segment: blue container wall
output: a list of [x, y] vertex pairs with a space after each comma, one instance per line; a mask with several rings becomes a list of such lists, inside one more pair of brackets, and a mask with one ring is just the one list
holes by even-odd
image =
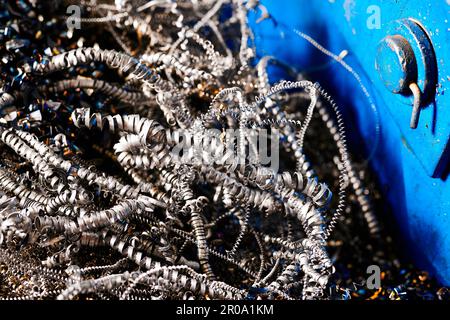
[[[380, 143], [370, 162], [371, 167], [377, 175], [386, 203], [394, 215], [409, 255], [415, 260], [419, 267], [429, 270], [445, 285], [450, 285], [450, 183], [448, 178], [450, 122], [450, 78], [450, 2], [446, 0], [402, 0], [398, 1], [348, 0], [299, 0], [271, 1], [262, 1], [273, 18], [256, 24], [259, 13], [250, 14], [259, 56], [271, 55], [303, 72], [308, 78], [318, 82], [338, 101], [347, 120], [346, 125], [351, 138], [354, 152], [370, 154], [375, 144], [377, 123], [381, 129]], [[393, 21], [402, 18], [415, 18], [425, 27], [433, 44], [438, 65], [438, 85], [435, 102], [423, 108], [418, 129], [409, 129], [409, 120], [412, 108], [412, 98], [395, 95], [385, 88], [375, 68], [376, 45], [390, 32]], [[376, 111], [372, 109], [355, 78], [342, 67], [293, 32], [294, 28], [308, 34], [329, 50], [337, 55], [346, 49], [349, 53], [344, 59], [359, 75], [375, 101]], [[372, 12], [368, 10], [371, 5], [378, 5], [381, 25], [377, 29], [369, 28], [367, 24]], [[276, 81], [282, 75], [274, 70], [272, 80]]]

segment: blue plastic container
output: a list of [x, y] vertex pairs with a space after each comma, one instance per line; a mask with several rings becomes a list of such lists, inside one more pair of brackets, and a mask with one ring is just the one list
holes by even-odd
[[[259, 56], [271, 55], [305, 73], [307, 77], [320, 83], [339, 103], [347, 120], [346, 125], [352, 141], [353, 151], [370, 154], [375, 144], [377, 123], [380, 125], [380, 143], [369, 164], [378, 177], [389, 211], [394, 213], [408, 255], [414, 259], [418, 266], [430, 271], [445, 285], [450, 285], [450, 182], [448, 178], [449, 164], [450, 108], [450, 6], [447, 0], [409, 0], [390, 1], [356, 0], [301, 0], [263, 1], [272, 18], [256, 23], [260, 13], [256, 12], [250, 14]], [[423, 29], [432, 45], [437, 65], [436, 75], [437, 86], [431, 102], [422, 107], [418, 127], [415, 131], [409, 126], [414, 96], [396, 94], [387, 89], [375, 65], [378, 45], [386, 36], [403, 32], [398, 26], [399, 20], [413, 18]], [[295, 28], [311, 36], [326, 48], [338, 56], [345, 49], [349, 53], [344, 59], [360, 76], [363, 83], [368, 89], [376, 104], [376, 112], [371, 106], [355, 78], [341, 66], [293, 32]], [[275, 69], [271, 75], [274, 82], [282, 75]], [[390, 63], [388, 58], [381, 56], [379, 63]]]

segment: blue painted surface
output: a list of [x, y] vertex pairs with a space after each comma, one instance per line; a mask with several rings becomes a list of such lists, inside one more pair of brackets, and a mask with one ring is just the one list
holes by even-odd
[[[259, 55], [272, 55], [301, 71], [309, 78], [320, 83], [339, 103], [347, 120], [346, 124], [351, 138], [354, 152], [368, 154], [374, 144], [376, 120], [375, 114], [355, 79], [338, 64], [291, 31], [295, 28], [310, 35], [326, 48], [336, 54], [348, 49], [349, 53], [345, 60], [359, 75], [375, 101], [381, 122], [381, 142], [370, 164], [378, 176], [382, 191], [396, 220], [411, 257], [417, 262], [418, 266], [430, 270], [444, 285], [450, 285], [450, 182], [448, 177], [449, 163], [450, 108], [450, 7], [446, 0], [415, 1], [411, 0], [385, 1], [361, 0], [288, 0], [282, 1], [262, 0], [274, 19], [252, 24]], [[412, 106], [412, 97], [394, 94], [385, 88], [375, 68], [377, 44], [394, 29], [395, 21], [404, 18], [416, 18], [428, 32], [436, 53], [438, 68], [438, 84], [435, 102], [422, 110], [418, 128], [414, 130], [409, 128]], [[367, 24], [369, 16], [368, 7], [375, 4], [381, 8], [381, 29], [368, 29]], [[282, 75], [274, 69], [272, 76], [273, 82]], [[250, 14], [250, 20], [254, 20], [258, 13]]]

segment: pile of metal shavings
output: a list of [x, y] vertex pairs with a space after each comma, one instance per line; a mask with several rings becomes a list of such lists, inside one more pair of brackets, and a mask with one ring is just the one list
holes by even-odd
[[[376, 214], [380, 197], [369, 174], [352, 162], [347, 150], [344, 124], [337, 105], [321, 87], [301, 77], [270, 86], [267, 70], [274, 58], [256, 58], [246, 14], [251, 10], [265, 11], [257, 1], [228, 0], [214, 1], [121, 0], [111, 1], [47, 1], [11, 0], [0, 3], [0, 291], [1, 299], [167, 299], [448, 299], [448, 289], [439, 287], [428, 275], [401, 265]], [[252, 143], [224, 161], [211, 161], [211, 153], [220, 154], [230, 147], [226, 132], [237, 131], [240, 139], [232, 140], [231, 149], [242, 144], [247, 132], [266, 132], [267, 145], [279, 144], [277, 167], [250, 157], [250, 149], [265, 143]], [[376, 263], [382, 270], [382, 288], [375, 290], [365, 290], [366, 267]], [[73, 16], [68, 29], [67, 7], [76, 3], [81, 17]], [[189, 143], [191, 138], [213, 142], [203, 149]], [[182, 155], [173, 151], [181, 146]]]

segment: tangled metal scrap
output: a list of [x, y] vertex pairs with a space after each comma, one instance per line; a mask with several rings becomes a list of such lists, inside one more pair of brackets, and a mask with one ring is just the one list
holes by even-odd
[[[85, 298], [108, 299], [315, 299], [324, 298], [334, 267], [326, 247], [351, 195], [360, 206], [353, 214], [364, 216], [370, 232], [375, 235], [379, 229], [364, 187], [348, 156], [343, 122], [337, 106], [323, 88], [300, 77], [270, 86], [268, 72], [273, 57], [264, 57], [254, 66], [256, 56], [247, 19], [249, 10], [266, 11], [257, 1], [230, 0], [177, 1], [158, 0], [82, 1], [80, 29], [67, 29], [62, 18], [70, 1], [37, 2], [10, 1], [2, 8], [0, 46], [2, 56], [0, 149], [0, 297], [12, 299], [66, 299]], [[272, 171], [260, 164], [182, 162], [170, 152], [177, 142], [174, 138], [187, 131], [197, 136], [207, 136], [211, 129], [267, 128], [278, 136], [281, 143], [280, 171]], [[330, 139], [323, 154], [312, 163], [306, 150], [319, 147], [307, 129], [315, 123]]]

